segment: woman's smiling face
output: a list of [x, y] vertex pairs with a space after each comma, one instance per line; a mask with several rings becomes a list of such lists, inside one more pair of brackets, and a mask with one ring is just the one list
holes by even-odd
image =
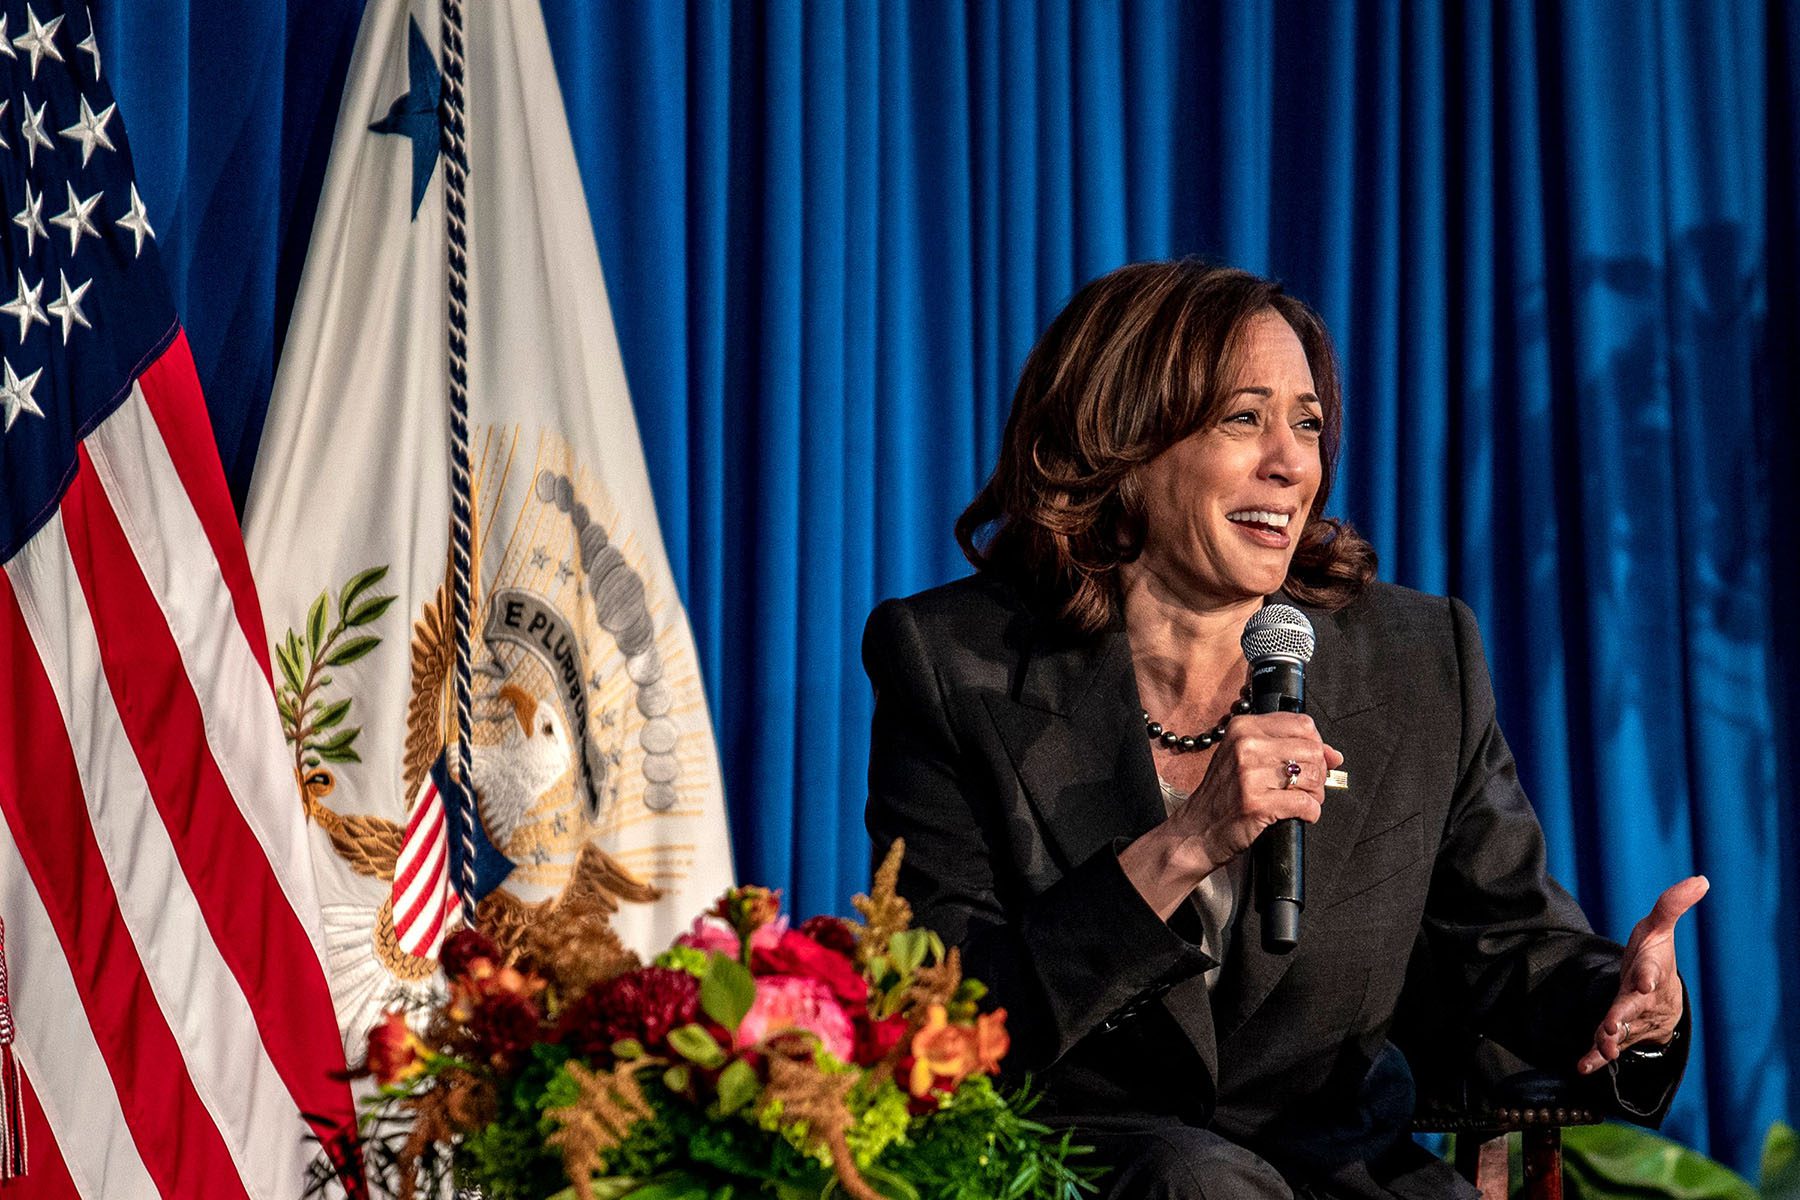
[[1145, 504], [1146, 527], [1139, 564], [1194, 608], [1207, 608], [1266, 596], [1280, 588], [1321, 480], [1323, 415], [1306, 353], [1296, 332], [1273, 310], [1263, 310], [1245, 324], [1219, 419], [1189, 435], [1144, 466], [1139, 477]]

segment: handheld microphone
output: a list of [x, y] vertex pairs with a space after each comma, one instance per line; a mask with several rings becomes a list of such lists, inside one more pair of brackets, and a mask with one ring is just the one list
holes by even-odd
[[[1241, 646], [1250, 667], [1251, 712], [1304, 712], [1304, 670], [1315, 649], [1315, 635], [1309, 619], [1297, 609], [1283, 604], [1268, 604], [1250, 618], [1241, 637]], [[1265, 949], [1284, 954], [1296, 945], [1304, 902], [1304, 856], [1305, 824], [1297, 818], [1280, 819], [1259, 836], [1255, 845], [1257, 887]]]

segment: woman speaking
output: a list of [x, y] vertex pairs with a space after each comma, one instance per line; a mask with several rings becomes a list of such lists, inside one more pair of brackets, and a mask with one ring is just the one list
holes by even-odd
[[[864, 661], [876, 692], [867, 822], [878, 851], [906, 839], [901, 891], [1009, 1011], [1014, 1065], [1032, 1071], [1054, 1121], [1075, 1126], [1113, 1168], [1101, 1189], [1109, 1198], [1454, 1195], [1473, 1191], [1406, 1135], [1413, 1099], [1421, 1013], [1495, 1042], [1538, 1068], [1588, 1075], [1611, 1110], [1653, 1124], [1666, 1110], [1685, 1060], [1686, 1003], [1673, 952], [1674, 921], [1705, 892], [1699, 877], [1670, 887], [1624, 948], [1594, 935], [1575, 903], [1545, 872], [1543, 839], [1500, 731], [1476, 623], [1462, 603], [1375, 582], [1373, 548], [1324, 512], [1336, 458], [1342, 410], [1334, 355], [1319, 317], [1268, 280], [1187, 261], [1130, 265], [1086, 285], [1052, 323], [1024, 365], [995, 474], [956, 525], [975, 576], [876, 609], [865, 632]], [[1251, 712], [1245, 626], [1271, 599], [1298, 607], [1313, 627], [1303, 712]], [[1304, 906], [1295, 945], [1276, 944], [1258, 902], [1271, 874], [1251, 848], [1266, 828], [1290, 817], [1306, 824]]]

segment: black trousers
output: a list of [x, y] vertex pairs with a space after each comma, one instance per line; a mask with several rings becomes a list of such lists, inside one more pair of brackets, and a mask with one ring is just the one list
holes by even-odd
[[1256, 1153], [1212, 1131], [1175, 1122], [1100, 1119], [1078, 1123], [1075, 1140], [1095, 1148], [1090, 1162], [1110, 1169], [1100, 1182], [1101, 1200], [1433, 1200], [1477, 1200], [1478, 1192], [1440, 1160], [1406, 1141], [1377, 1164], [1352, 1163], [1327, 1177], [1292, 1180]]
[[1084, 1131], [1088, 1141], [1095, 1146], [1097, 1160], [1112, 1168], [1100, 1184], [1103, 1200], [1296, 1200], [1295, 1193], [1279, 1172], [1256, 1154], [1208, 1130], [1178, 1123], [1133, 1133], [1096, 1134]]

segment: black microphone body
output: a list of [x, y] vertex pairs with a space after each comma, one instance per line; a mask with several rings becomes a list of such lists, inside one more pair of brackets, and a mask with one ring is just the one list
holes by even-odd
[[[1297, 944], [1305, 898], [1304, 875], [1305, 824], [1297, 818], [1279, 819], [1259, 836], [1255, 844], [1257, 885], [1264, 946], [1270, 952], [1287, 953]], [[1250, 659], [1251, 712], [1304, 712], [1304, 664], [1299, 658], [1281, 654], [1268, 654]]]

